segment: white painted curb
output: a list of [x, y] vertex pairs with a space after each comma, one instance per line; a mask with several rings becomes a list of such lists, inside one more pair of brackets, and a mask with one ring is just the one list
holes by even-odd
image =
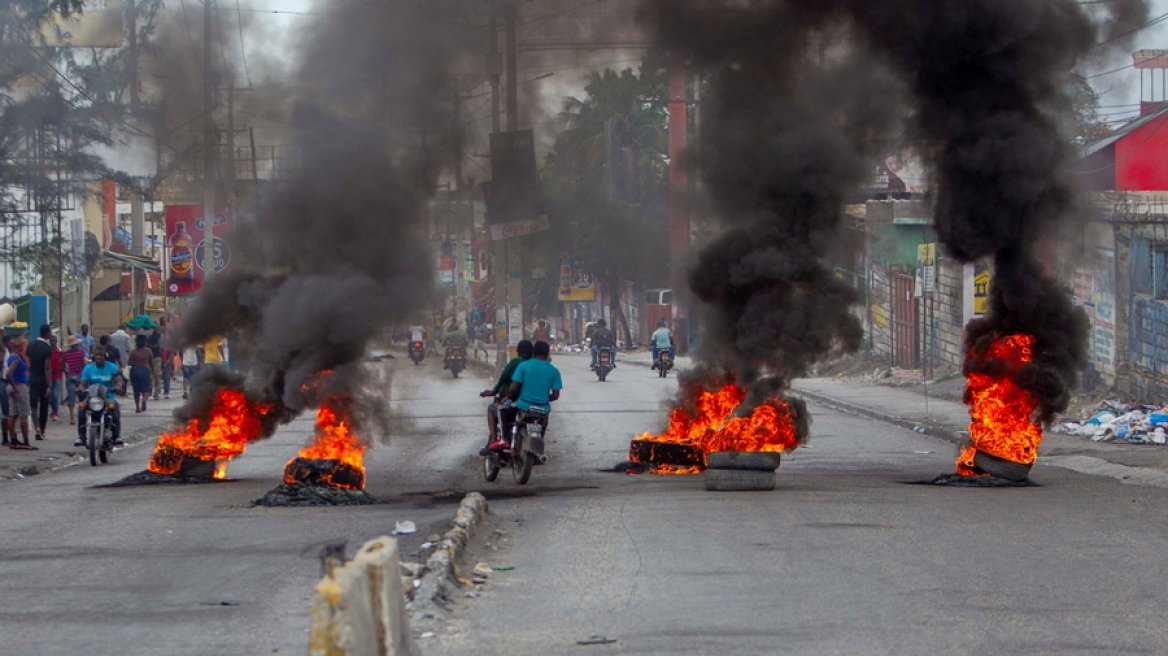
[[399, 569], [400, 554], [396, 540], [391, 537], [379, 537], [364, 544], [353, 560], [333, 568], [317, 586], [312, 609], [312, 627], [309, 642], [309, 655], [316, 656], [415, 656], [419, 653], [409, 632], [405, 612], [405, 591]]

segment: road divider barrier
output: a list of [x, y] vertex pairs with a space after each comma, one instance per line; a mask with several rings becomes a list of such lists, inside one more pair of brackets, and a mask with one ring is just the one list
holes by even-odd
[[309, 656], [413, 656], [420, 654], [410, 635], [405, 609], [405, 589], [400, 572], [400, 554], [396, 539], [384, 536], [366, 542], [352, 560], [338, 565], [330, 564], [329, 571], [316, 587], [312, 610], [312, 625], [309, 643]]

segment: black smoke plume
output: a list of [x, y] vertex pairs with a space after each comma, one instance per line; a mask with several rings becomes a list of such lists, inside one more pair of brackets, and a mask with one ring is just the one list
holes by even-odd
[[859, 185], [893, 140], [906, 138], [919, 145], [932, 174], [937, 235], [950, 255], [964, 263], [992, 255], [996, 267], [990, 316], [969, 328], [970, 346], [986, 334], [1028, 333], [1038, 338], [1034, 365], [1023, 383], [1040, 398], [1043, 419], [1064, 408], [1084, 361], [1086, 327], [1067, 295], [1036, 262], [1035, 245], [1048, 228], [1075, 215], [1076, 194], [1066, 169], [1071, 153], [1056, 116], [1067, 104], [1062, 82], [1096, 43], [1126, 32], [1146, 20], [1144, 0], [1122, 0], [1092, 8], [1067, 0], [889, 0], [775, 0], [746, 3], [730, 0], [647, 0], [641, 18], [666, 49], [684, 56], [709, 78], [711, 105], [704, 113], [703, 174], [728, 231], [701, 252], [689, 278], [703, 322], [697, 378], [722, 371], [749, 385], [755, 403], [783, 388], [832, 350], [856, 350], [861, 328], [847, 307], [855, 300], [848, 286], [832, 277], [820, 259], [837, 229], [844, 196]]
[[[371, 341], [383, 334], [390, 321], [403, 320], [428, 301], [432, 288], [432, 255], [425, 230], [426, 203], [449, 150], [450, 83], [464, 45], [449, 24], [463, 3], [384, 0], [374, 3], [323, 3], [327, 17], [306, 34], [295, 95], [287, 99], [295, 154], [251, 217], [237, 223], [232, 272], [212, 277], [172, 336], [177, 347], [200, 344], [214, 336], [229, 336], [233, 362], [241, 361], [247, 373], [241, 387], [254, 402], [273, 404], [282, 422], [318, 403], [317, 394], [330, 393], [315, 382], [319, 372], [333, 371], [328, 388], [348, 394], [355, 412], [375, 415], [360, 420], [378, 419], [378, 409], [388, 407], [383, 397], [371, 402], [361, 395], [386, 391], [367, 389], [360, 364]], [[214, 388], [225, 381], [209, 378], [201, 382]], [[199, 415], [197, 409], [183, 409], [179, 413]]]

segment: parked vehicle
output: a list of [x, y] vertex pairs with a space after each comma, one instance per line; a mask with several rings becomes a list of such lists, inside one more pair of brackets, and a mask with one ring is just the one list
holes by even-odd
[[424, 358], [424, 343], [421, 341], [411, 341], [409, 347], [409, 358], [418, 366]]
[[535, 407], [519, 410], [513, 423], [508, 427], [500, 410], [500, 430], [507, 429], [509, 436], [508, 446], [502, 449], [493, 450], [483, 459], [484, 478], [489, 482], [495, 481], [502, 468], [510, 466], [514, 481], [518, 484], [526, 484], [530, 478], [534, 464], [546, 464], [548, 457], [545, 452], [545, 438], [550, 411]]

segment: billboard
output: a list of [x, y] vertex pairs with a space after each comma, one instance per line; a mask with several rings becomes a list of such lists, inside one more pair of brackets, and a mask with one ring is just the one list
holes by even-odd
[[482, 185], [488, 220], [491, 225], [492, 239], [496, 240], [519, 236], [548, 229], [547, 217], [544, 211], [535, 158], [533, 132], [528, 130], [514, 132], [494, 133], [490, 134], [490, 150], [492, 173], [492, 180]]
[[[165, 211], [167, 236], [165, 250], [167, 256], [166, 281], [166, 294], [174, 296], [195, 294], [200, 290], [204, 277], [205, 251], [207, 244], [205, 225], [202, 205], [168, 205]], [[228, 206], [216, 206], [214, 212], [213, 232], [214, 236], [213, 243], [216, 273], [228, 271], [231, 264], [231, 250], [225, 239], [230, 234], [232, 223], [232, 208]]]
[[593, 276], [577, 263], [573, 262], [567, 253], [560, 253], [560, 266], [558, 296], [558, 301], [577, 302], [575, 301], [589, 302], [595, 300], [595, 281]]

